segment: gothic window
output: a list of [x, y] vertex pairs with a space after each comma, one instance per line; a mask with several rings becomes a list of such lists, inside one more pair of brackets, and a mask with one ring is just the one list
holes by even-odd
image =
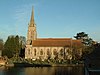
[[32, 45], [32, 39], [30, 42], [30, 45]]
[[71, 53], [71, 50], [69, 49], [66, 51], [69, 53]]
[[47, 55], [50, 55], [50, 52], [48, 48], [47, 51]]
[[40, 55], [43, 55], [43, 50], [41, 48]]
[[31, 37], [32, 39], [32, 34]]
[[34, 49], [34, 56], [36, 56], [36, 49]]
[[28, 49], [28, 55], [30, 55], [30, 49]]
[[62, 48], [60, 51], [60, 55], [63, 56], [64, 54], [64, 50]]
[[31, 31], [31, 35], [33, 35], [33, 33]]
[[31, 38], [33, 38], [32, 35], [33, 37], [33, 33], [31, 31]]
[[54, 56], [55, 55], [57, 55], [57, 52], [55, 48], [53, 51]]

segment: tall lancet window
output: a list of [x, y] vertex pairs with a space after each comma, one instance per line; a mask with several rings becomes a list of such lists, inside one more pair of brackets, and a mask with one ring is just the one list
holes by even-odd
[[34, 56], [36, 56], [36, 49], [34, 49]]
[[30, 49], [28, 49], [28, 55], [30, 55]]
[[55, 55], [57, 55], [57, 50], [55, 48], [53, 51], [54, 56]]
[[40, 55], [43, 55], [43, 50], [41, 48], [40, 52]]

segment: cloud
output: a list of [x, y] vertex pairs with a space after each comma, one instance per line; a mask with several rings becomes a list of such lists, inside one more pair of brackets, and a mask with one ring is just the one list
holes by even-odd
[[17, 6], [14, 13], [14, 18], [16, 21], [16, 23], [19, 23], [28, 22], [31, 14], [32, 6], [36, 7], [38, 4], [39, 3], [34, 2], [36, 3], [33, 3], [25, 4], [21, 6]]
[[27, 31], [28, 23], [30, 19], [31, 15], [32, 5], [35, 5], [36, 7], [36, 4], [31, 4], [33, 3], [29, 4], [26, 4], [21, 6], [17, 6], [13, 15], [14, 15], [14, 18], [13, 18], [15, 22], [14, 27], [15, 27], [15, 31], [18, 35], [22, 35], [20, 34], [25, 35], [26, 35], [25, 32]]

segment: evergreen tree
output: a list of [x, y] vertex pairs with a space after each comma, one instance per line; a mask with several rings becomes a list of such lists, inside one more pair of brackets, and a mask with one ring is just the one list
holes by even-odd
[[73, 37], [79, 40], [81, 40], [81, 41], [83, 44], [83, 57], [88, 54], [92, 52], [94, 49], [93, 43], [94, 41], [88, 36], [89, 35], [84, 32], [79, 32], [81, 33], [77, 33], [76, 36]]
[[15, 38], [15, 42], [16, 46], [15, 44], [15, 50], [16, 54], [19, 54], [20, 46], [19, 41], [19, 37], [18, 34]]
[[12, 57], [14, 52], [12, 51], [14, 51], [13, 42], [15, 41], [11, 40], [15, 38], [12, 36], [13, 37], [9, 36], [4, 45], [3, 56], [6, 56], [10, 58], [11, 57]]
[[24, 56], [25, 58], [25, 51], [26, 39], [24, 36], [20, 36], [19, 40], [20, 46], [20, 51], [19, 56], [23, 58]]
[[0, 55], [1, 57], [4, 46], [3, 39], [0, 39]]
[[10, 58], [14, 56], [15, 55], [19, 56], [20, 52], [20, 50], [21, 50], [23, 46], [22, 45], [22, 41], [17, 34], [17, 36], [11, 35], [13, 36], [8, 36], [8, 38], [5, 43], [4, 45], [3, 56], [6, 56]]
[[93, 42], [93, 40], [88, 36], [89, 35], [84, 32], [81, 32], [77, 33], [77, 35], [73, 37], [75, 38], [82, 41], [82, 43], [86, 46], [91, 46]]
[[3, 50], [3, 39], [0, 39], [0, 50]]

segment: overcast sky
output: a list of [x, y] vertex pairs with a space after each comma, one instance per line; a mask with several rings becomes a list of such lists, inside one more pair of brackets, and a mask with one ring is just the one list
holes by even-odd
[[21, 35], [26, 37], [28, 28], [28, 24], [30, 20], [32, 8], [33, 5], [34, 7], [34, 12], [35, 22], [37, 27], [38, 37], [45, 38], [56, 38], [54, 37], [61, 38], [73, 38], [74, 35], [79, 32], [83, 32], [82, 31], [88, 34], [93, 39], [97, 41], [100, 41], [100, 0], [0, 0], [0, 38], [3, 38], [5, 41], [8, 35]]

